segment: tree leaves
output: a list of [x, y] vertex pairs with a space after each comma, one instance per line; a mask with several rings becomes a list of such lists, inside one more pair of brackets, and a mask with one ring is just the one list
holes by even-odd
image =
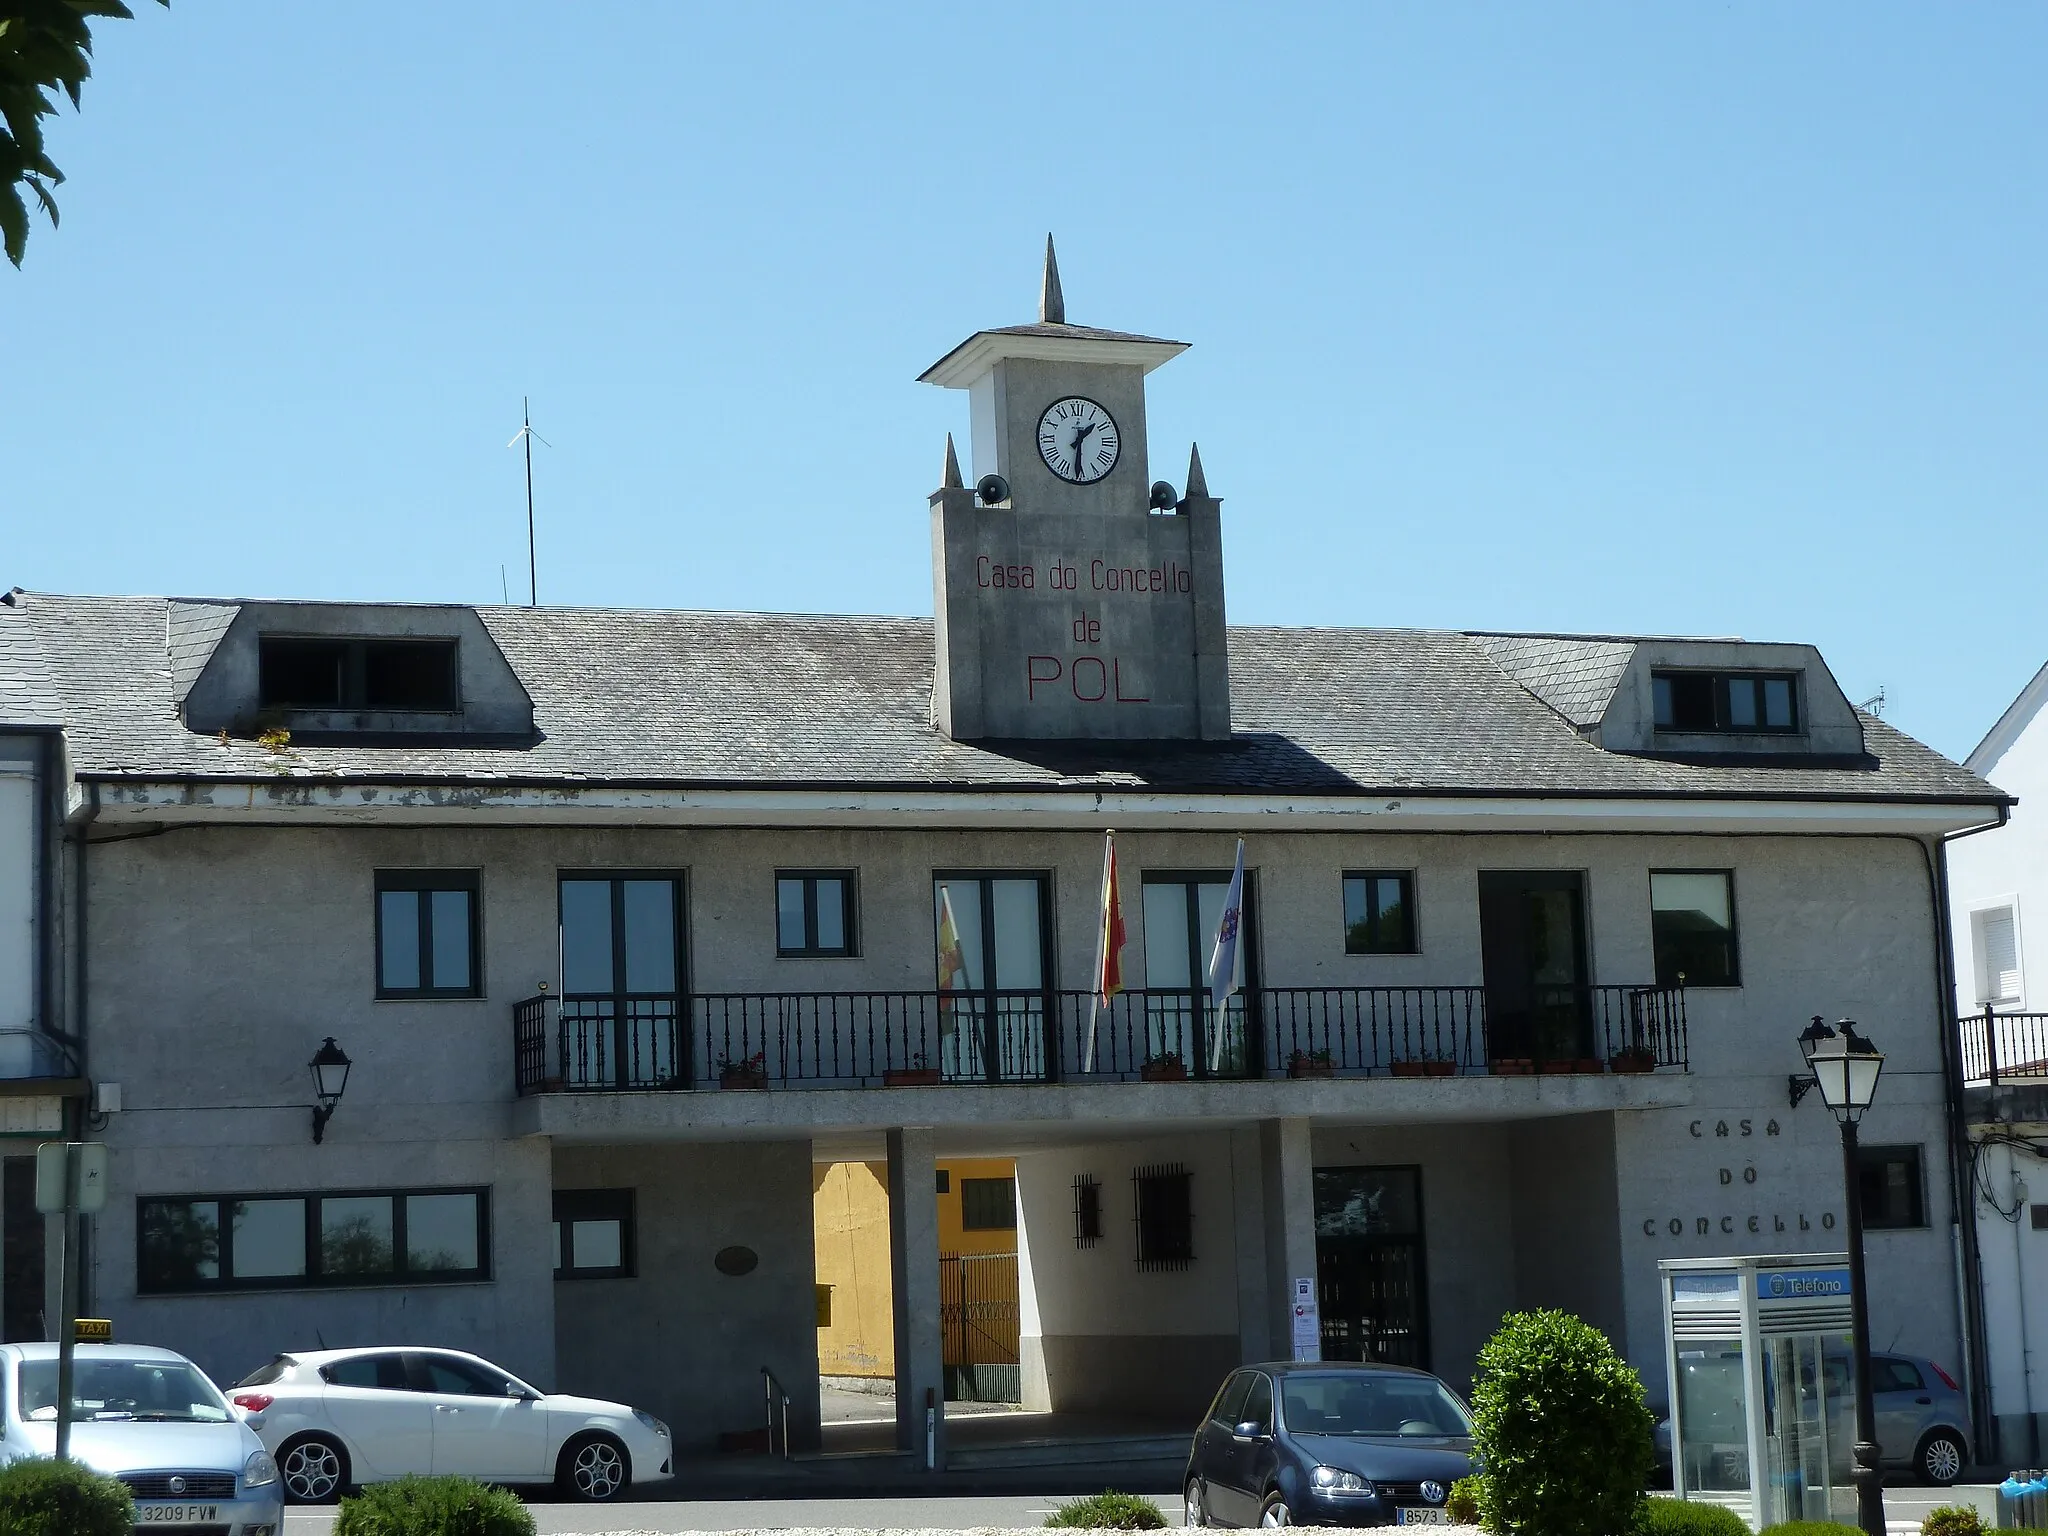
[[124, 0], [0, 0], [0, 244], [15, 267], [21, 267], [30, 225], [29, 205], [22, 192], [27, 189], [55, 227], [59, 211], [51, 189], [65, 178], [45, 152], [41, 119], [56, 112], [52, 91], [62, 91], [78, 109], [84, 82], [91, 74], [91, 22], [96, 19], [133, 19]]

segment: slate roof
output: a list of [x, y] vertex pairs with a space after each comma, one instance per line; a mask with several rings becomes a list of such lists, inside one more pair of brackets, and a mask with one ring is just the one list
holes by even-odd
[[1634, 640], [1546, 635], [1487, 634], [1474, 636], [1498, 665], [1577, 727], [1584, 729], [1599, 725], [1637, 645]]
[[[1999, 802], [2000, 791], [1877, 719], [1864, 717], [1871, 767], [1683, 763], [1601, 750], [1503, 667], [1491, 637], [1430, 630], [1239, 627], [1229, 633], [1235, 739], [1220, 744], [953, 743], [932, 728], [933, 624], [922, 618], [484, 606], [476, 611], [533, 697], [538, 739], [518, 746], [294, 744], [288, 756], [293, 773], [322, 777], [474, 782], [1037, 789], [1142, 787], [1229, 792], [1496, 794], [1522, 796], [1730, 796]], [[198, 629], [218, 617], [213, 605], [146, 597], [81, 597], [29, 593], [0, 608], [0, 658], [40, 652], [49, 699], [68, 726], [73, 761], [82, 776], [272, 777], [279, 761], [263, 747], [191, 733], [176, 713]]]

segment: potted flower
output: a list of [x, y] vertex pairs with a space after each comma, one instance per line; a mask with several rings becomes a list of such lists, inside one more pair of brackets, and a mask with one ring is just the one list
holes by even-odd
[[1513, 1075], [1518, 1076], [1533, 1075], [1536, 1069], [1536, 1065], [1533, 1059], [1525, 1057], [1498, 1057], [1490, 1060], [1488, 1064], [1490, 1072], [1495, 1075]]
[[1293, 1078], [1322, 1078], [1333, 1077], [1335, 1073], [1335, 1064], [1331, 1050], [1325, 1049], [1307, 1051], [1297, 1048], [1290, 1055], [1287, 1065], [1288, 1077]]
[[1152, 1082], [1187, 1081], [1187, 1069], [1181, 1056], [1174, 1051], [1147, 1057], [1141, 1064], [1140, 1073], [1141, 1081]]
[[768, 1084], [764, 1050], [743, 1058], [721, 1057], [718, 1064], [720, 1085], [722, 1089], [765, 1089]]
[[1617, 1050], [1609, 1059], [1607, 1065], [1609, 1071], [1619, 1074], [1646, 1074], [1654, 1072], [1656, 1063], [1653, 1051], [1646, 1046], [1636, 1045]]
[[1569, 1075], [1599, 1073], [1602, 1069], [1602, 1064], [1597, 1058], [1587, 1057], [1541, 1058], [1537, 1063], [1537, 1073], [1544, 1075]]
[[1399, 1077], [1447, 1077], [1455, 1075], [1458, 1064], [1453, 1056], [1436, 1051], [1426, 1051], [1391, 1062], [1392, 1074]]
[[928, 1066], [925, 1054], [921, 1052], [913, 1056], [914, 1065], [901, 1068], [886, 1068], [884, 1074], [884, 1084], [889, 1087], [938, 1085], [941, 1080], [939, 1069]]

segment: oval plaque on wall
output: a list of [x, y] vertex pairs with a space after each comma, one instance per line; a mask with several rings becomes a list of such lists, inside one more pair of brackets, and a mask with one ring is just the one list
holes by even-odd
[[718, 1271], [729, 1276], [743, 1276], [753, 1271], [758, 1263], [758, 1255], [750, 1247], [735, 1245], [720, 1249], [714, 1257], [714, 1264]]

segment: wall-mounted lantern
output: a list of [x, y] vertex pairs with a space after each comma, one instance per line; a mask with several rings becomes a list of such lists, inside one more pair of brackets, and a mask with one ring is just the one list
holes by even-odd
[[325, 1125], [334, 1112], [344, 1092], [352, 1062], [332, 1037], [327, 1037], [309, 1062], [315, 1088], [316, 1102], [312, 1115], [312, 1139], [318, 1145], [323, 1139]]

